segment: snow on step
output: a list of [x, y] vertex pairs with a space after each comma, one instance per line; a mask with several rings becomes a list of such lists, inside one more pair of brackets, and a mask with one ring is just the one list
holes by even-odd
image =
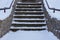
[[41, 15], [12, 15], [15, 16], [46, 16], [43, 14]]
[[42, 29], [46, 28], [47, 30], [47, 26], [37, 27], [17, 27], [11, 26], [11, 29]]
[[36, 3], [28, 2], [27, 3], [25, 2], [21, 3], [23, 2], [18, 2], [16, 3], [22, 5], [20, 4], [24, 5], [31, 5], [29, 4], [34, 5], [34, 4], [36, 5], [40, 4], [39, 5], [43, 3], [41, 2], [38, 3], [37, 1]]
[[46, 22], [18, 22], [12, 21], [12, 24], [46, 24]]
[[45, 17], [44, 19], [34, 18], [13, 18], [13, 20], [45, 20]]
[[16, 11], [42, 11], [44, 9], [42, 8], [16, 8]]
[[18, 6], [21, 7], [42, 7], [44, 5], [16, 5], [17, 8]]
[[14, 11], [16, 12], [20, 12], [21, 14], [21, 12], [30, 13], [40, 13], [45, 11]]
[[35, 9], [33, 10], [39, 10], [44, 8], [15, 8], [18, 9], [24, 9], [29, 10], [27, 9], [31, 10]]

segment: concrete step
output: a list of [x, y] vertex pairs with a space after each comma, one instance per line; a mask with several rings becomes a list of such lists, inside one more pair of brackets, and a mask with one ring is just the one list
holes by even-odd
[[[33, 17], [31, 21], [31, 19], [32, 18], [23, 18], [17, 19], [19, 18], [13, 18], [13, 21], [22, 22], [44, 22], [46, 20], [42, 19], [38, 19], [38, 21], [36, 17], [35, 20]], [[29, 19], [30, 19], [30, 20], [26, 20]], [[24, 19], [25, 19], [25, 20], [24, 21]], [[34, 19], [34, 20], [33, 21], [33, 19]]]
[[12, 15], [15, 16], [46, 16], [43, 14], [41, 15]]
[[45, 17], [43, 16], [14, 16], [14, 18], [38, 18], [43, 19]]
[[15, 11], [15, 13], [13, 14], [20, 15], [41, 15], [45, 13], [43, 11], [39, 12], [23, 12]]
[[36, 29], [34, 30], [38, 29], [36, 30], [41, 29], [47, 29], [47, 26], [39, 27], [17, 27], [11, 26], [10, 30], [11, 29], [16, 29], [14, 30], [19, 29], [19, 30], [24, 29]]
[[14, 10], [19, 11], [43, 11], [43, 8], [17, 8]]
[[31, 23], [25, 22], [27, 23], [21, 23], [16, 22], [12, 23], [12, 26], [17, 27], [34, 27], [32, 26], [37, 27], [39, 27], [46, 26], [46, 25], [45, 21], [44, 23]]
[[41, 19], [45, 17], [44, 15], [13, 15], [14, 18], [40, 18]]
[[21, 8], [19, 7], [23, 8], [21, 7], [26, 8], [40, 8], [44, 6], [42, 5], [16, 5], [16, 7]]
[[46, 15], [43, 13], [15, 13], [12, 15]]
[[12, 21], [12, 24], [33, 24], [31, 25], [36, 24], [34, 25], [39, 24], [46, 24], [46, 20], [45, 22], [18, 22]]
[[25, 21], [23, 20], [28, 21], [38, 21], [42, 20], [45, 21], [47, 19], [43, 18], [45, 19], [33, 18], [13, 18], [13, 20], [21, 20]]
[[24, 20], [15, 20], [13, 21], [20, 22], [44, 22], [44, 20], [26, 20], [28, 21]]
[[17, 2], [17, 5], [41, 5], [43, 3], [41, 2], [37, 3], [39, 2], [32, 3], [34, 2], [26, 2], [28, 3], [24, 2], [23, 3], [21, 2]]
[[46, 26], [46, 24], [12, 24], [12, 26], [17, 27], [17, 26], [20, 27], [24, 27], [22, 26], [26, 27], [24, 26], [29, 27], [35, 26], [33, 27], [39, 27]]
[[43, 13], [45, 11], [15, 11], [15, 13]]

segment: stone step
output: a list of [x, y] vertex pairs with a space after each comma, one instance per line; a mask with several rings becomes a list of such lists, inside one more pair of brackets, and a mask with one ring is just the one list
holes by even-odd
[[17, 8], [42, 8], [44, 6], [42, 5], [16, 5]]
[[45, 22], [18, 22], [12, 21], [12, 24], [33, 24], [31, 25], [36, 24], [46, 24], [46, 20]]
[[14, 10], [19, 11], [43, 11], [43, 8], [17, 8]]
[[45, 17], [43, 16], [14, 16], [14, 18], [38, 18], [43, 19]]
[[35, 24], [24, 24], [12, 23], [12, 26], [17, 27], [25, 27], [23, 26], [28, 27], [34, 27], [32, 26], [36, 27], [40, 27], [45, 26], [47, 25], [45, 23]]
[[26, 2], [28, 3], [24, 2], [23, 3], [21, 2], [17, 2], [17, 5], [42, 5], [42, 2], [37, 3], [39, 2], [32, 3], [34, 2]]
[[28, 21], [38, 21], [42, 20], [45, 21], [47, 19], [43, 18], [45, 19], [33, 18], [28, 18], [30, 19], [26, 18], [13, 18], [13, 20], [17, 20]]
[[[29, 18], [30, 20], [27, 20], [28, 18], [23, 18], [24, 19], [20, 18], [19, 20], [18, 18], [13, 18], [13, 21], [16, 21], [16, 22], [44, 22], [45, 20], [40, 19], [40, 20], [36, 20], [37, 18], [35, 18], [35, 20], [31, 20], [31, 18]], [[33, 18], [34, 19], [34, 18]], [[25, 19], [25, 20], [24, 20]]]
[[45, 15], [13, 15], [14, 18], [40, 18], [41, 19], [45, 17]]
[[46, 16], [44, 14], [42, 15], [12, 15], [15, 16]]
[[13, 21], [20, 22], [44, 22], [44, 20], [26, 20], [28, 21], [24, 20], [15, 20]]
[[11, 30], [13, 29], [17, 30], [16, 29], [22, 30], [20, 29], [38, 29], [36, 30], [41, 29], [47, 29], [47, 26], [39, 27], [17, 27], [11, 26], [10, 30], [11, 28]]
[[16, 10], [14, 14], [19, 15], [41, 15], [45, 13], [43, 12], [18, 12], [20, 11], [16, 12]]
[[43, 13], [15, 13], [12, 15], [46, 15]]
[[15, 11], [15, 13], [43, 13], [45, 11]]

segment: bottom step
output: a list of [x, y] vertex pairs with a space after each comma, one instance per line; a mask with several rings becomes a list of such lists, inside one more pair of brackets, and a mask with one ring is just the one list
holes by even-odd
[[27, 30], [27, 31], [31, 30], [35, 31], [33, 30], [46, 30], [47, 28], [47, 26], [43, 26], [45, 27], [12, 27], [9, 29], [13, 31], [22, 30]]

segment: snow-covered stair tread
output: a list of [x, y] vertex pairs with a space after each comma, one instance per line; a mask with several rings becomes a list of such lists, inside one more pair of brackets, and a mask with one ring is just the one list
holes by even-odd
[[28, 8], [32, 7], [33, 8], [38, 7], [42, 7], [42, 5], [17, 5], [15, 6], [19, 8], [19, 7], [23, 8], [22, 7], [26, 8], [30, 7]]
[[26, 10], [24, 9], [29, 10], [39, 10], [44, 8], [15, 8], [18, 9], [23, 9]]
[[44, 14], [40, 15], [12, 15], [15, 16], [44, 16]]
[[23, 5], [29, 4], [27, 5], [32, 4], [30, 5], [37, 4], [41, 4], [43, 2], [35, 2], [37, 3], [29, 2], [26, 3], [26, 2], [21, 3], [23, 2], [18, 2], [16, 3], [21, 5], [22, 3], [22, 5], [25, 4]]
[[11, 29], [43, 29], [47, 28], [47, 26], [39, 27], [13, 27], [12, 25]]
[[36, 13], [34, 12], [38, 13], [45, 12], [43, 11], [16, 11], [14, 12], [18, 12], [22, 13], [20, 12], [31, 13]]
[[13, 20], [45, 20], [45, 17], [44, 19], [34, 18], [13, 18]]
[[14, 22], [13, 20], [12, 24], [46, 24], [46, 22]]
[[15, 10], [13, 16], [12, 24], [11, 29], [38, 29], [36, 30], [41, 29], [46, 29], [47, 28], [46, 23], [46, 21], [43, 7], [43, 3], [42, 2], [38, 3], [27, 3], [29, 2], [25, 3], [27, 2], [20, 3], [22, 2], [17, 2]]

